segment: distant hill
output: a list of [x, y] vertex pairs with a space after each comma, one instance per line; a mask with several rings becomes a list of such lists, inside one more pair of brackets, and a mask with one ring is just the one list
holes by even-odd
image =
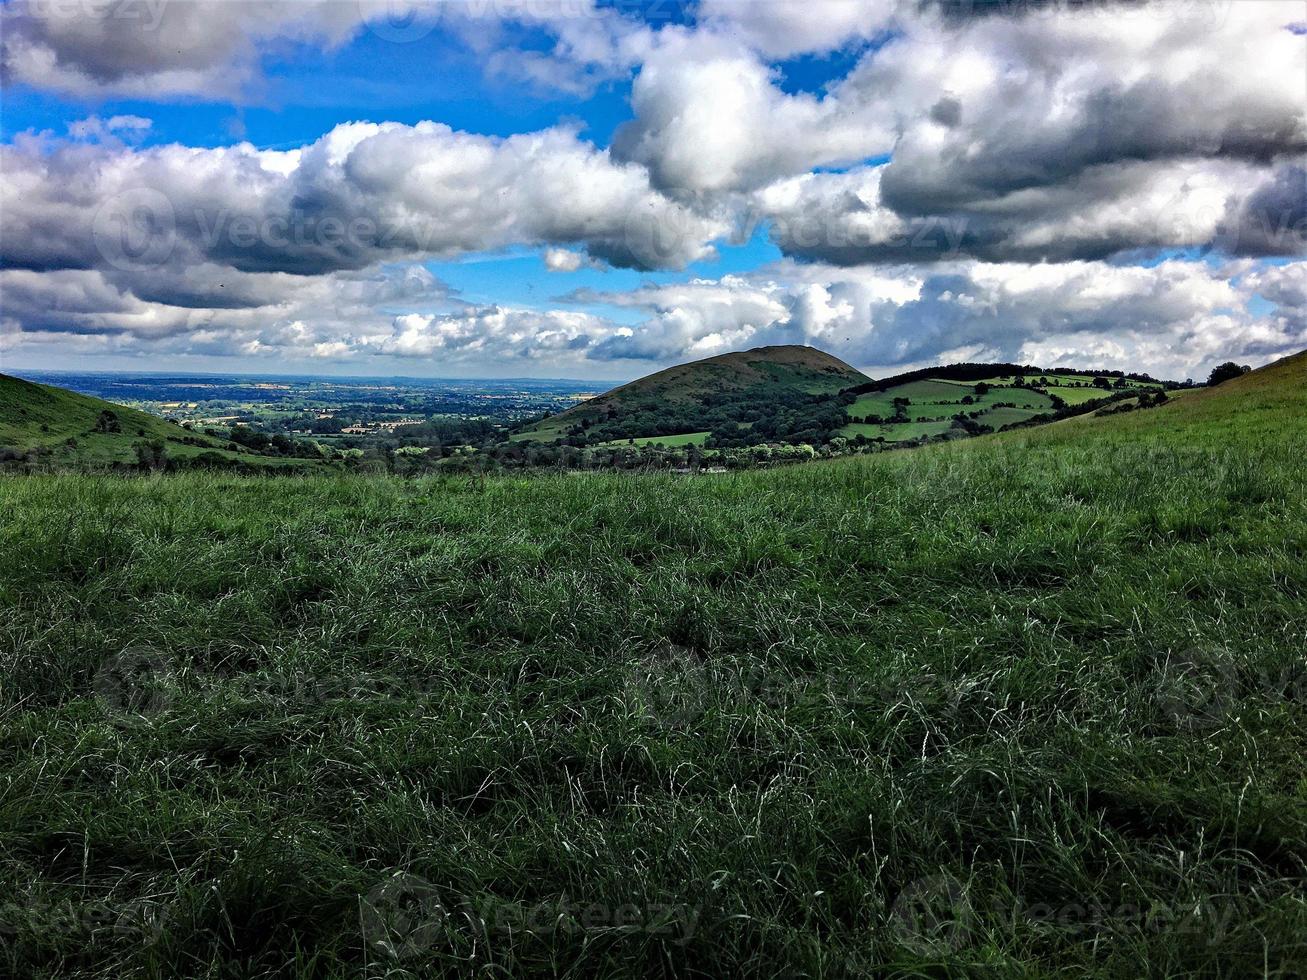
[[594, 445], [603, 441], [660, 436], [704, 436], [719, 425], [760, 422], [760, 417], [788, 409], [805, 416], [840, 391], [871, 380], [846, 363], [816, 348], [791, 345], [764, 347], [716, 356], [669, 368], [620, 387], [525, 428], [513, 438], [549, 442], [573, 436]]
[[163, 453], [159, 461], [174, 460], [193, 462], [206, 453], [205, 460], [216, 465], [235, 466], [304, 465], [304, 460], [278, 460], [250, 452], [230, 450], [228, 441], [187, 429], [151, 414], [58, 387], [30, 382], [16, 377], [0, 374], [0, 449], [11, 463], [15, 455], [25, 457], [27, 461], [83, 468], [134, 465], [138, 462], [137, 443], [162, 444]]
[[943, 364], [873, 381], [838, 358], [810, 347], [777, 346], [723, 355], [670, 368], [616, 389], [546, 419], [524, 424], [512, 439], [598, 448], [653, 445], [672, 448], [698, 445], [710, 449], [730, 449], [769, 443], [826, 445], [842, 438], [856, 443], [910, 444], [978, 435], [1101, 410], [1128, 411], [1166, 401], [1166, 384], [1144, 375], [1115, 371], [1083, 371], [1006, 363]]

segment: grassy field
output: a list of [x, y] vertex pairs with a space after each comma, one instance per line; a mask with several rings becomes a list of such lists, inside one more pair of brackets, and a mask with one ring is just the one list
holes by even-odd
[[[1090, 385], [1092, 375], [1049, 375], [1046, 391], [1012, 386], [1013, 377], [992, 377], [985, 382], [993, 387], [982, 395], [975, 394], [975, 383], [941, 379], [926, 379], [903, 383], [887, 390], [860, 395], [846, 410], [850, 418], [860, 419], [875, 415], [885, 418], [895, 415], [894, 399], [905, 396], [911, 402], [905, 409], [909, 424], [875, 425], [853, 421], [839, 429], [841, 435], [852, 438], [861, 435], [893, 442], [904, 442], [945, 433], [950, 428], [949, 417], [959, 412], [981, 412], [976, 421], [997, 430], [1054, 410], [1051, 394], [1057, 394], [1068, 405], [1079, 405], [1112, 393]], [[1161, 383], [1131, 382], [1134, 388], [1157, 388]], [[967, 405], [960, 404], [964, 395], [973, 399]], [[1037, 380], [1043, 376], [1032, 375], [1029, 380]]]
[[1211, 976], [1297, 976], [1304, 964], [1307, 758], [1307, 358], [1151, 409], [901, 452], [700, 480], [599, 474], [518, 479], [35, 476], [0, 478], [0, 653], [3, 657], [0, 972], [16, 976], [703, 976]]
[[[994, 387], [983, 395], [974, 394], [974, 385], [938, 380], [922, 380], [899, 385], [887, 391], [861, 395], [845, 410], [851, 418], [864, 418], [869, 415], [893, 416], [895, 412], [894, 398], [906, 397], [911, 401], [906, 410], [907, 417], [914, 422], [944, 418], [944, 427], [930, 432], [947, 430], [949, 417], [959, 412], [982, 411], [986, 413], [976, 420], [998, 428], [1002, 423], [995, 423], [991, 418], [992, 413], [1012, 411], [993, 407], [999, 404], [1016, 406], [1018, 410], [1029, 409], [1020, 418], [1030, 417], [1040, 411], [1052, 411], [1052, 400], [1044, 393], [1027, 389]], [[854, 423], [842, 431], [847, 435], [857, 434], [862, 423]], [[973, 398], [970, 404], [961, 404], [961, 399], [966, 396]], [[899, 433], [899, 439], [914, 437]]]
[[840, 434], [850, 438], [861, 434], [870, 439], [882, 437], [889, 442], [904, 442], [923, 436], [935, 436], [948, 431], [951, 426], [951, 420], [938, 421], [910, 422], [883, 425], [878, 425], [863, 423], [849, 423], [839, 430]]
[[677, 447], [691, 445], [703, 445], [710, 432], [693, 432], [674, 435], [643, 437], [636, 438], [632, 440], [620, 440], [599, 444], [608, 447], [618, 447], [626, 445], [642, 446], [647, 445], [661, 445], [669, 447]]

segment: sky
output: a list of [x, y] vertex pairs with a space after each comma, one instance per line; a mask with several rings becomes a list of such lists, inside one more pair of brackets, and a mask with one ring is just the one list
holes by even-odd
[[996, 360], [1131, 370], [1200, 381], [1221, 360], [1259, 365], [1307, 347], [1307, 2], [1297, 0], [667, 0], [7, 0], [0, 8], [0, 369], [151, 370], [454, 377], [633, 378], [677, 362], [769, 344], [811, 344], [877, 376], [941, 362]]

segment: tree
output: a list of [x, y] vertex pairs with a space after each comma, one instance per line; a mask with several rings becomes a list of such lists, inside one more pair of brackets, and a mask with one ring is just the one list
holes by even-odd
[[167, 461], [165, 444], [161, 438], [149, 441], [138, 441], [133, 445], [137, 458], [139, 467], [144, 470], [159, 470], [165, 468]]
[[116, 413], [107, 409], [100, 412], [94, 427], [94, 431], [101, 433], [116, 433], [121, 431], [120, 423]]
[[1207, 384], [1211, 386], [1216, 386], [1247, 373], [1251, 370], [1250, 366], [1242, 366], [1230, 361], [1219, 365], [1211, 371]]

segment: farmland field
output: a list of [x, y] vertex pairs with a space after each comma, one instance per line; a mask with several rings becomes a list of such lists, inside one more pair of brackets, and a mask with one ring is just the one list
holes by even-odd
[[925, 436], [936, 436], [949, 430], [951, 423], [946, 420], [942, 421], [910, 422], [881, 425], [862, 423], [851, 423], [844, 426], [839, 433], [848, 437], [863, 435], [870, 439], [881, 437], [890, 442], [902, 442]]
[[0, 970], [14, 976], [532, 976], [1292, 975], [1302, 965], [1307, 824], [1303, 651], [1307, 638], [1307, 377], [1303, 358], [1160, 408], [914, 450], [706, 480], [619, 476], [465, 479], [38, 476], [0, 478], [0, 584], [6, 781], [0, 811], [7, 896]]
[[600, 444], [604, 446], [619, 447], [625, 445], [643, 446], [648, 445], [680, 446], [695, 445], [703, 445], [709, 434], [708, 432], [693, 432], [674, 435], [639, 437], [629, 440], [617, 440]]

